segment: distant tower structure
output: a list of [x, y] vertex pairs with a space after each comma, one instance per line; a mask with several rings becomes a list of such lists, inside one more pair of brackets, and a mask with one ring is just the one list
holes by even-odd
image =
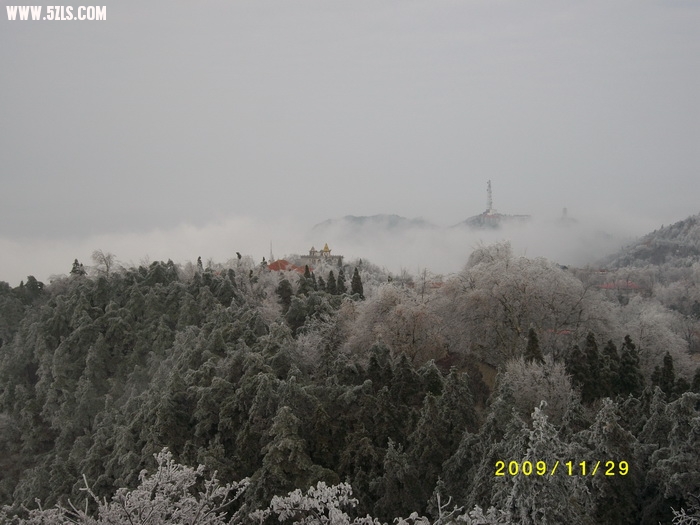
[[498, 213], [493, 207], [493, 193], [491, 190], [491, 181], [489, 180], [486, 184], [486, 210], [484, 213], [487, 215], [495, 215]]
[[487, 206], [486, 213], [490, 215], [495, 213], [496, 212], [493, 208], [492, 191], [491, 182], [492, 181], [488, 180], [487, 185]]
[[559, 220], [559, 223], [562, 224], [567, 225], [572, 224], [577, 222], [576, 219], [572, 218], [568, 215], [568, 210], [565, 206], [562, 210], [562, 214]]
[[500, 214], [493, 206], [492, 183], [488, 179], [487, 186], [487, 206], [485, 211], [478, 215], [466, 219], [463, 224], [473, 228], [498, 228], [504, 223], [510, 223], [517, 222], [522, 223], [530, 220], [530, 215], [520, 215]]

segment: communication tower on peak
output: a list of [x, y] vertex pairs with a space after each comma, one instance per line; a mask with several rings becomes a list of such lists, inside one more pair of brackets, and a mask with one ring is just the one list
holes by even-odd
[[530, 215], [520, 215], [500, 214], [493, 206], [493, 200], [491, 179], [487, 181], [487, 206], [485, 211], [478, 215], [471, 217], [460, 223], [473, 228], [498, 228], [503, 224], [517, 222], [522, 223], [530, 220]]
[[487, 206], [486, 213], [490, 215], [495, 213], [495, 210], [493, 208], [492, 191], [491, 182], [492, 181], [488, 180], [487, 185]]

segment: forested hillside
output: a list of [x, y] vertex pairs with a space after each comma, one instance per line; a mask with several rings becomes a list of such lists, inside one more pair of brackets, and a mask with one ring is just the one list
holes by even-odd
[[[565, 269], [547, 260], [516, 257], [506, 243], [476, 249], [462, 271], [452, 277], [389, 275], [365, 261], [301, 273], [272, 271], [247, 257], [208, 267], [159, 262], [136, 268], [103, 267], [93, 272], [78, 271], [45, 285], [30, 277], [17, 288], [0, 285], [0, 503], [7, 505], [5, 519], [15, 514], [31, 523], [61, 523], [72, 503], [107, 522], [128, 508], [118, 502], [166, 500], [177, 506], [225, 498], [195, 477], [217, 472], [219, 483], [240, 494], [238, 499], [208, 515], [211, 523], [296, 522], [315, 523], [378, 522], [419, 513], [404, 523], [423, 523], [418, 515], [445, 523], [458, 518], [467, 523], [655, 524], [681, 520], [679, 508], [693, 512], [700, 492], [700, 370], [692, 350], [700, 318], [691, 301], [700, 297], [700, 264], [653, 274], [650, 287], [605, 286], [638, 269], [600, 271]], [[164, 511], [161, 523], [177, 521], [172, 511]], [[102, 507], [83, 489], [86, 482]], [[301, 489], [287, 500], [274, 498]], [[197, 472], [181, 465], [204, 465]]]
[[613, 267], [641, 267], [651, 264], [659, 266], [665, 265], [679, 267], [689, 267], [698, 262], [700, 255], [700, 213], [668, 226], [663, 227], [644, 236], [640, 239], [606, 260], [606, 264]]

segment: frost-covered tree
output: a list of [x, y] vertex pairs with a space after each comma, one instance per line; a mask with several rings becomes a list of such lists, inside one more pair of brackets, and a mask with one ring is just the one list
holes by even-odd
[[27, 518], [12, 517], [0, 512], [0, 519], [5, 523], [20, 525], [63, 525], [67, 524], [98, 525], [138, 524], [143, 525], [166, 525], [180, 523], [194, 525], [222, 525], [239, 520], [235, 515], [228, 514], [235, 510], [233, 505], [248, 485], [248, 479], [223, 485], [217, 478], [215, 473], [206, 478], [202, 464], [197, 469], [176, 463], [171, 453], [165, 449], [156, 455], [156, 471], [150, 475], [145, 469], [139, 474], [139, 486], [132, 490], [120, 488], [110, 500], [98, 498], [90, 488], [86, 479], [84, 490], [87, 496], [83, 505], [70, 503], [47, 509], [40, 508], [30, 511]]
[[678, 510], [673, 509], [673, 525], [700, 525], [700, 496], [692, 496], [693, 500], [687, 509], [682, 508]]
[[[302, 296], [308, 296], [309, 292], [313, 290], [313, 285], [310, 274], [308, 278], [304, 275], [299, 276], [297, 283], [297, 295]], [[308, 265], [307, 267], [306, 267], [308, 272]]]
[[103, 250], [99, 249], [94, 251], [91, 256], [96, 269], [99, 275], [108, 275], [112, 269], [115, 263], [116, 257], [114, 254], [107, 252], [106, 254]]
[[514, 406], [521, 418], [528, 419], [533, 410], [538, 407], [543, 400], [547, 405], [542, 409], [552, 423], [559, 425], [562, 421], [569, 405], [573, 400], [575, 394], [563, 363], [554, 360], [548, 355], [541, 364], [536, 362], [527, 362], [522, 358], [512, 360], [507, 363], [503, 375], [499, 379], [500, 384], [506, 385], [518, 394], [514, 397]]
[[[609, 399], [604, 399], [592, 426], [579, 434], [575, 439], [586, 447], [588, 452], [581, 455], [579, 459], [588, 461], [590, 473], [599, 465], [598, 473], [589, 479], [592, 486], [592, 493], [595, 497], [595, 508], [594, 515], [597, 523], [634, 524], [639, 523], [639, 510], [638, 491], [644, 475], [636, 464], [636, 451], [638, 444], [632, 434], [620, 425], [620, 407]], [[623, 460], [626, 464], [626, 468], [621, 468]]]
[[401, 445], [389, 440], [388, 448], [384, 458], [384, 475], [375, 482], [374, 489], [379, 496], [374, 513], [384, 520], [390, 520], [394, 517], [400, 515], [413, 504], [420, 495], [418, 490], [417, 475], [415, 468], [410, 462], [406, 453]]
[[635, 342], [640, 361], [640, 368], [645, 378], [649, 379], [654, 369], [663, 359], [666, 353], [670, 354], [673, 359], [676, 375], [690, 379], [695, 368], [687, 351], [688, 344], [683, 335], [678, 323], [677, 314], [667, 309], [657, 302], [652, 300], [646, 300], [638, 296], [632, 298], [627, 306], [620, 310], [622, 324], [625, 332], [629, 334]]
[[254, 521], [262, 524], [272, 516], [276, 517], [275, 522], [284, 523], [292, 523], [296, 525], [348, 525], [352, 524], [380, 525], [377, 521], [369, 517], [352, 520], [345, 510], [354, 508], [357, 504], [357, 499], [352, 497], [352, 487], [346, 483], [330, 486], [321, 481], [304, 492], [298, 489], [285, 496], [275, 496], [267, 508], [251, 513], [251, 517]]
[[570, 336], [578, 337], [590, 331], [607, 335], [611, 330], [609, 324], [612, 307], [595, 289], [585, 285], [572, 274], [543, 259], [531, 259], [514, 256], [509, 244], [501, 244], [474, 250], [465, 268], [458, 276], [444, 284], [437, 308], [445, 324], [452, 344], [470, 350], [487, 362], [497, 365], [521, 354], [531, 327], [536, 331], [543, 354], [560, 352]]
[[644, 494], [649, 498], [646, 513], [654, 519], [665, 520], [670, 519], [670, 507], [679, 508], [692, 503], [694, 495], [700, 494], [700, 395], [693, 393], [687, 393], [665, 406], [659, 404], [658, 409], [663, 411], [660, 419], [665, 420], [667, 432], [665, 440], [657, 439], [661, 446], [651, 454], [649, 459], [650, 465], [646, 478], [647, 487]]
[[[503, 476], [494, 495], [493, 504], [506, 512], [510, 521], [522, 525], [539, 525], [543, 523], [573, 523], [581, 525], [598, 523], [590, 513], [591, 503], [591, 495], [582, 476], [570, 476], [565, 470], [565, 464], [574, 454], [570, 446], [559, 438], [556, 428], [548, 422], [546, 416], [541, 408], [536, 408], [532, 415], [532, 428], [529, 433], [525, 455], [509, 457], [520, 457], [519, 461], [528, 461], [533, 465], [542, 460], [548, 468], [544, 475], [536, 475], [536, 471], [529, 475], [520, 474]], [[550, 474], [557, 462], [562, 469], [553, 475]]]
[[417, 364], [423, 363], [431, 359], [439, 359], [445, 355], [446, 341], [443, 334], [444, 326], [440, 318], [428, 303], [420, 301], [418, 296], [411, 289], [402, 289], [392, 284], [386, 284], [379, 288], [373, 297], [363, 302], [358, 308], [358, 316], [352, 328], [352, 332], [346, 344], [348, 350], [356, 352], [366, 352], [375, 342], [381, 342], [389, 347], [394, 354], [404, 354]]
[[299, 435], [300, 420], [295, 415], [289, 406], [281, 406], [274, 418], [269, 433], [271, 440], [263, 449], [264, 456], [261, 468], [251, 477], [251, 490], [247, 497], [249, 504], [259, 507], [275, 495], [283, 494], [300, 486], [307, 486], [319, 480], [332, 480], [336, 477], [332, 472], [314, 464], [307, 452], [307, 444]]

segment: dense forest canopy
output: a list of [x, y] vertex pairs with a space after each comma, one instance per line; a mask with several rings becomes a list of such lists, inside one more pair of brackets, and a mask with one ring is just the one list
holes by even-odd
[[[274, 271], [244, 255], [221, 265], [159, 263], [122, 269], [112, 255], [103, 253], [93, 269], [75, 262], [69, 274], [45, 285], [31, 276], [16, 288], [0, 282], [0, 498], [7, 520], [61, 519], [88, 501], [87, 515], [106, 523], [127, 508], [118, 501], [144, 506], [160, 497], [184, 515], [203, 504], [210, 522], [387, 522], [417, 512], [407, 523], [460, 519], [467, 523], [524, 523], [621, 524], [692, 523], [679, 512], [695, 513], [700, 489], [700, 347], [700, 265], [692, 246], [673, 249], [677, 257], [657, 261], [636, 248], [606, 268], [567, 269], [547, 260], [517, 257], [506, 243], [476, 249], [461, 272], [452, 276], [389, 274], [365, 261], [296, 271]], [[681, 232], [683, 239], [697, 239], [697, 217], [664, 232]], [[608, 475], [590, 475], [597, 462]], [[176, 519], [165, 511], [162, 523]], [[179, 487], [166, 495], [164, 486]]]

